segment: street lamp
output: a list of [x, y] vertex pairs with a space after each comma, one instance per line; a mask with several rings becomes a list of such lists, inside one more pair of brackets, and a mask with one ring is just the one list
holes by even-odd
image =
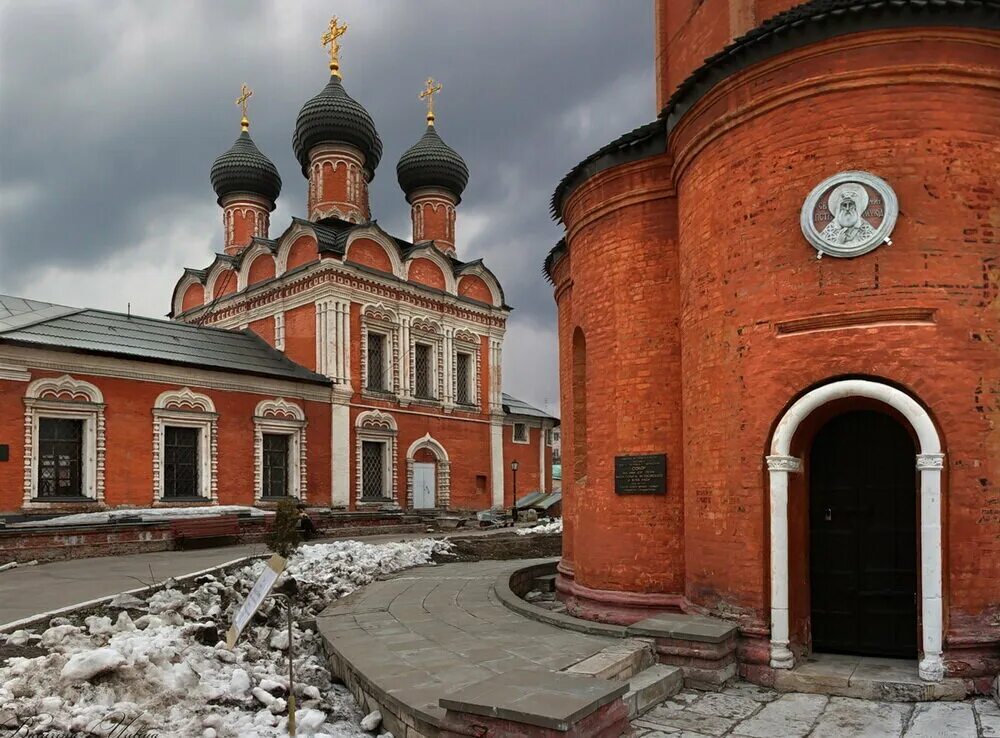
[[517, 492], [517, 471], [519, 467], [519, 463], [516, 459], [511, 462], [511, 466], [513, 481], [513, 500], [512, 519], [514, 523], [518, 523]]

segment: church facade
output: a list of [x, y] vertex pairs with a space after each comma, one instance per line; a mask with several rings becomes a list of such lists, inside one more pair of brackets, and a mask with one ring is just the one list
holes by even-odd
[[929, 682], [957, 676], [981, 690], [1000, 669], [1000, 208], [997, 204], [1000, 10], [996, 3], [720, 0], [660, 1], [655, 3], [658, 118], [600, 149], [573, 169], [556, 189], [552, 210], [567, 232], [545, 261], [558, 305], [563, 449], [564, 539], [557, 587], [572, 614], [627, 624], [660, 610], [726, 617], [740, 626], [735, 649], [719, 657], [747, 678], [767, 684], [814, 652], [912, 658], [914, 673]]
[[426, 131], [397, 163], [397, 177], [412, 214], [412, 242], [385, 233], [372, 217], [367, 189], [381, 158], [382, 144], [370, 114], [344, 89], [339, 66], [339, 38], [347, 28], [333, 22], [324, 40], [331, 45], [330, 81], [299, 113], [292, 143], [308, 186], [307, 212], [272, 237], [269, 220], [282, 186], [279, 172], [251, 139], [245, 104], [251, 93], [244, 85], [242, 131], [233, 146], [212, 164], [211, 178], [222, 213], [222, 250], [206, 268], [185, 270], [174, 288], [169, 322], [10, 298], [0, 301], [0, 503], [1, 511], [66, 511], [125, 505], [267, 504], [289, 495], [311, 504], [353, 510], [375, 507], [478, 510], [511, 506], [515, 489], [551, 491], [551, 434], [556, 418], [502, 393], [501, 366], [508, 308], [499, 281], [481, 261], [458, 258], [455, 217], [469, 174], [465, 161], [437, 134], [432, 100], [440, 87], [428, 79]]

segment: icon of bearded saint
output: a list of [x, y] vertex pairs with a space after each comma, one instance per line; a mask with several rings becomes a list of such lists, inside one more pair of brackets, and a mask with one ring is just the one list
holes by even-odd
[[834, 220], [828, 223], [820, 235], [822, 239], [830, 243], [850, 245], [865, 241], [874, 236], [876, 232], [875, 228], [862, 217], [869, 204], [869, 194], [863, 186], [853, 183], [845, 183], [835, 188], [829, 196], [828, 206]]

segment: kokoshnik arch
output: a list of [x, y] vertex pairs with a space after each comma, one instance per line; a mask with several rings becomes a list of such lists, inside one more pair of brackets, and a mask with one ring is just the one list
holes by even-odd
[[813, 651], [906, 657], [926, 682], [961, 676], [981, 690], [1000, 669], [1000, 210], [996, 174], [1000, 169], [1000, 2], [818, 0], [802, 3], [768, 0], [660, 0], [655, 3], [658, 118], [595, 152], [572, 170], [556, 189], [552, 210], [567, 232], [545, 261], [558, 308], [564, 451], [564, 540], [557, 587], [572, 614], [628, 624], [659, 610], [716, 615], [739, 624], [739, 640], [731, 657], [744, 677], [768, 684]]
[[345, 91], [338, 53], [346, 26], [333, 19], [322, 41], [331, 47], [329, 82], [300, 109], [291, 143], [308, 186], [305, 218], [294, 218], [281, 235], [270, 238], [270, 217], [283, 184], [276, 167], [251, 140], [247, 106], [253, 93], [245, 84], [237, 101], [243, 112], [239, 137], [211, 166], [211, 181], [222, 212], [221, 250], [206, 268], [186, 270], [175, 285], [168, 322], [0, 296], [0, 512], [75, 512], [121, 506], [243, 504], [269, 505], [289, 496], [311, 505], [353, 510], [388, 507], [479, 510], [513, 504], [509, 462], [518, 461], [523, 489], [551, 491], [551, 431], [559, 420], [502, 392], [501, 363], [509, 307], [497, 277], [479, 260], [460, 260], [456, 213], [470, 175], [466, 163], [437, 133], [432, 97], [443, 88], [431, 79], [420, 97], [427, 101], [426, 131], [399, 159], [395, 173], [412, 215], [412, 242], [386, 233], [372, 217], [368, 188], [382, 156], [382, 143], [370, 113]]

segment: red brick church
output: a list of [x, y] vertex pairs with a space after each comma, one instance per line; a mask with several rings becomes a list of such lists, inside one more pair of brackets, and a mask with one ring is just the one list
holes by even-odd
[[552, 206], [566, 234], [546, 260], [559, 313], [565, 528], [558, 589], [573, 614], [627, 624], [658, 610], [714, 615], [739, 624], [739, 637], [727, 659], [746, 677], [767, 683], [814, 652], [910, 658], [923, 681], [961, 676], [981, 686], [1000, 669], [1000, 65], [1000, 3], [839, 0], [657, 0], [656, 11], [657, 118], [586, 157], [557, 187]]
[[413, 216], [412, 241], [385, 233], [372, 217], [367, 190], [381, 159], [382, 144], [371, 115], [344, 89], [339, 64], [339, 38], [347, 28], [333, 21], [323, 41], [331, 46], [329, 83], [300, 110], [293, 137], [294, 150], [308, 184], [307, 212], [274, 234], [269, 221], [282, 186], [278, 170], [251, 140], [244, 87], [242, 133], [211, 168], [211, 180], [222, 211], [221, 252], [204, 269], [186, 269], [175, 287], [168, 321], [0, 296], [0, 512], [72, 512], [114, 507], [268, 503], [290, 496], [312, 505], [354, 510], [382, 506], [477, 510], [512, 505], [516, 477], [519, 491], [551, 491], [551, 432], [557, 419], [501, 392], [501, 360], [509, 308], [498, 280], [480, 260], [462, 260], [456, 230], [457, 210], [470, 173], [464, 161], [437, 133], [432, 101], [440, 87], [428, 79], [426, 131], [397, 163], [397, 177]]

